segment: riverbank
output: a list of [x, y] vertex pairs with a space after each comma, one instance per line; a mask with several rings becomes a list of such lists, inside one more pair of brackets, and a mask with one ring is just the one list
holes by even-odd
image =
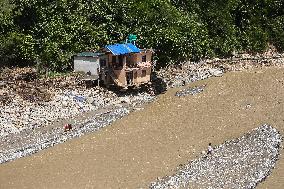
[[[72, 140], [40, 152], [32, 156], [20, 159], [0, 166], [0, 178], [1, 188], [37, 188], [41, 187], [58, 188], [130, 188], [149, 187], [150, 183], [158, 177], [174, 174], [178, 165], [183, 164], [199, 156], [202, 151], [206, 149], [209, 142], [218, 145], [225, 141], [239, 137], [255, 128], [266, 123], [274, 127], [283, 135], [284, 131], [283, 123], [284, 107], [284, 93], [283, 68], [262, 68], [227, 73], [222, 77], [216, 77], [192, 83], [188, 86], [177, 89], [171, 89], [167, 92], [157, 97], [156, 101], [145, 106], [143, 110], [134, 112], [113, 123], [111, 127], [105, 127], [97, 132]], [[276, 163], [276, 167], [260, 188], [272, 188], [281, 189], [283, 185], [284, 163], [283, 155], [279, 155], [280, 160]], [[192, 96], [179, 97], [175, 96], [176, 92], [188, 87], [206, 86], [202, 92]]]
[[205, 151], [198, 159], [193, 160], [182, 166], [180, 168], [176, 174], [158, 180], [152, 183], [150, 187], [152, 189], [189, 188], [187, 189], [226, 188], [242, 189], [249, 188], [254, 188], [268, 177], [274, 169], [280, 154], [280, 150], [282, 146], [283, 136], [274, 128], [268, 125], [263, 125], [240, 137], [226, 142], [218, 146], [216, 146], [206, 153]]
[[[146, 89], [123, 92], [107, 90], [101, 87], [89, 88], [84, 85], [80, 79], [80, 75], [73, 74], [49, 79], [44, 78], [40, 78], [32, 68], [14, 69], [5, 70], [1, 73], [0, 86], [0, 101], [1, 105], [0, 126], [0, 163], [6, 162], [35, 153], [39, 151], [87, 133], [96, 131], [100, 128], [105, 127], [117, 119], [121, 118], [131, 112], [142, 108], [144, 104], [151, 102], [160, 94], [173, 87], [180, 87], [193, 82], [206, 79], [212, 77], [219, 77], [228, 72], [270, 67], [275, 67], [280, 68], [284, 66], [284, 54], [280, 54], [273, 52], [253, 56], [247, 54], [226, 59], [205, 60], [197, 63], [191, 62], [186, 62], [179, 65], [172, 66], [159, 70], [153, 78], [153, 83]], [[67, 133], [64, 132], [63, 125], [67, 123], [73, 124], [73, 130]]]

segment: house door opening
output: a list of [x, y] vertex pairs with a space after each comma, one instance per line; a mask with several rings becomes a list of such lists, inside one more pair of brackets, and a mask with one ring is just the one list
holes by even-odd
[[127, 85], [132, 85], [133, 83], [133, 72], [127, 72], [126, 75]]

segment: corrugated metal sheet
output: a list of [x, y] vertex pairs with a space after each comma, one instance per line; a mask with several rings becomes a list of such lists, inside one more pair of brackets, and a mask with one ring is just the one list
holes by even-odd
[[106, 48], [107, 49], [114, 55], [122, 55], [132, 53], [140, 53], [140, 49], [131, 43], [127, 43], [125, 44], [121, 44], [107, 45]]
[[74, 71], [77, 72], [83, 72], [92, 76], [94, 76], [93, 79], [97, 79], [98, 74], [99, 75], [98, 71], [99, 67], [99, 57], [83, 56], [75, 56], [74, 59]]

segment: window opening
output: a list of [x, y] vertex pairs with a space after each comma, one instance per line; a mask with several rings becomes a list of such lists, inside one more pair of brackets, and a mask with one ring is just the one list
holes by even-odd
[[119, 58], [119, 67], [123, 67], [123, 56], [120, 55]]
[[101, 67], [105, 67], [106, 65], [106, 60], [105, 59], [101, 59], [100, 61], [100, 65]]
[[142, 62], [146, 62], [146, 55], [143, 55], [142, 58]]

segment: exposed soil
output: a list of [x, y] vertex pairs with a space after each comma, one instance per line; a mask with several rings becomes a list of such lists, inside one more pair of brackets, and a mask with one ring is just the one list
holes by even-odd
[[[147, 105], [144, 110], [134, 112], [111, 125], [91, 134], [75, 139], [40, 152], [32, 156], [19, 159], [15, 161], [0, 165], [0, 188], [141, 188], [148, 188], [150, 183], [158, 177], [163, 177], [175, 173], [178, 165], [183, 164], [199, 156], [201, 151], [205, 150], [209, 142], [216, 146], [227, 140], [239, 137], [257, 127], [266, 123], [276, 128], [283, 136], [284, 132], [284, 68], [266, 68], [262, 69], [227, 73], [222, 77], [195, 82], [185, 87], [190, 87], [206, 85], [205, 91], [193, 96], [176, 97], [175, 93], [181, 89], [171, 89], [167, 93], [160, 95], [156, 101]], [[272, 173], [258, 188], [265, 188], [282, 189], [284, 185], [284, 160], [283, 151]]]

